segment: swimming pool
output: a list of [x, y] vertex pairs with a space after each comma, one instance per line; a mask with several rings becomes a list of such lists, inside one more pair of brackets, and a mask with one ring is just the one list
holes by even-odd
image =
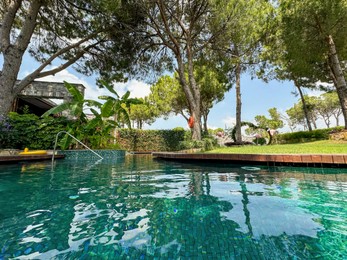
[[16, 258], [21, 259], [177, 259], [304, 259], [310, 258], [347, 259], [347, 174], [341, 169], [244, 167], [235, 165], [199, 164], [181, 163], [154, 160], [149, 156], [128, 156], [114, 160], [95, 161], [58, 160], [52, 170], [50, 162], [45, 162], [15, 165], [0, 165], [0, 259]]

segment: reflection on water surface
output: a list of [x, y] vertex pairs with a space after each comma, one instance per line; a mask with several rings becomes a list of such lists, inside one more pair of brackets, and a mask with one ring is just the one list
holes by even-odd
[[320, 258], [331, 259], [347, 258], [347, 174], [338, 169], [293, 168], [243, 168], [234, 165], [184, 164], [153, 160], [148, 156], [130, 156], [116, 161], [89, 162], [59, 161], [52, 170], [50, 163], [0, 166], [0, 259], [15, 258], [33, 258], [37, 259], [58, 258], [111, 258], [150, 259], [154, 258], [173, 259], [181, 258], [192, 259], [242, 259]]

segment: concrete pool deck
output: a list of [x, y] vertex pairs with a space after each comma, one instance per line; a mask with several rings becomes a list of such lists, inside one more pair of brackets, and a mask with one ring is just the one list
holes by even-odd
[[305, 166], [324, 167], [347, 168], [347, 154], [224, 154], [202, 153], [186, 153], [164, 152], [152, 152], [153, 157], [167, 160], [188, 161], [218, 162], [226, 163], [243, 164], [245, 163], [250, 164], [255, 164], [273, 166]]

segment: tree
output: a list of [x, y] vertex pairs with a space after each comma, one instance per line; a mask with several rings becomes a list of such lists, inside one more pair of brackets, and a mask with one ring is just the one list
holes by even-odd
[[[97, 69], [101, 70], [101, 74], [106, 76], [107, 71], [114, 70], [113, 74], [118, 76], [122, 69], [129, 65], [134, 48], [137, 42], [129, 40], [129, 29], [136, 26], [141, 17], [132, 14], [132, 6], [123, 1], [116, 1], [112, 2], [91, 0], [85, 1], [65, 1], [57, 0], [53, 1], [33, 0], [2, 0], [0, 6], [0, 53], [3, 57], [3, 62], [0, 74], [0, 114], [5, 114], [9, 112], [14, 99], [26, 86], [36, 79], [55, 74], [70, 66], [75, 64], [78, 71], [88, 74]], [[21, 80], [17, 81], [18, 74], [20, 70], [23, 57], [26, 51], [40, 63], [39, 67], [35, 69]], [[62, 63], [53, 69], [48, 67], [54, 62]]]
[[143, 32], [146, 36], [144, 40], [144, 50], [150, 54], [145, 57], [152, 60], [152, 66], [170, 70], [174, 68], [178, 74], [181, 87], [185, 95], [188, 105], [189, 113], [194, 119], [192, 139], [201, 140], [201, 91], [197, 83], [194, 73], [195, 62], [209, 49], [212, 42], [216, 35], [222, 33], [222, 29], [212, 33], [207, 26], [212, 16], [216, 15], [211, 8], [208, 0], [177, 1], [171, 0], [159, 0], [155, 1], [147, 0], [141, 0], [142, 10], [143, 16], [148, 18]]
[[181, 114], [188, 122], [189, 114], [189, 106], [184, 93], [176, 76], [171, 77], [167, 75], [159, 78], [157, 82], [150, 87], [151, 92], [148, 98], [150, 103], [152, 107], [154, 107], [158, 116], [164, 116], [165, 119], [172, 113], [176, 115]]
[[329, 93], [325, 93], [320, 96], [320, 97], [316, 98], [315, 107], [316, 110], [318, 115], [322, 118], [328, 129], [331, 125], [331, 117], [334, 117], [336, 120], [336, 124], [338, 127], [339, 123], [339, 117], [342, 113], [341, 107], [336, 92], [331, 92]]
[[[194, 75], [196, 79], [196, 83], [200, 90], [201, 98], [200, 113], [203, 120], [203, 131], [208, 132], [207, 126], [208, 116], [209, 113], [214, 104], [223, 100], [225, 92], [232, 86], [228, 83], [228, 79], [222, 70], [213, 67], [213, 64], [209, 64], [205, 61], [200, 60], [195, 66], [194, 71]], [[161, 115], [167, 116], [171, 113], [182, 115], [188, 123], [189, 117], [189, 105], [180, 85], [177, 72], [172, 77], [168, 76], [164, 76], [159, 79], [158, 82], [151, 87], [151, 93], [148, 97], [152, 104]]]
[[201, 113], [203, 121], [203, 129], [205, 133], [208, 133], [208, 128], [207, 124], [208, 118], [209, 113], [213, 106], [215, 104], [223, 100], [226, 92], [233, 86], [229, 84], [227, 75], [222, 68], [213, 67], [214, 65], [203, 61], [195, 67], [194, 73], [196, 77], [198, 84], [201, 90]]
[[[292, 48], [290, 47], [293, 41], [298, 41], [295, 34], [290, 33], [292, 28], [285, 26], [290, 26], [289, 24], [285, 23], [280, 8], [275, 8], [276, 14], [273, 18], [270, 24], [271, 37], [262, 42], [265, 50], [262, 54], [264, 61], [262, 64], [261, 70], [258, 71], [258, 75], [266, 82], [270, 79], [276, 79], [281, 81], [288, 80], [293, 82], [296, 89], [293, 93], [295, 96], [299, 95], [302, 103], [304, 118], [309, 131], [312, 130], [308, 109], [305, 98], [303, 88], [313, 89], [323, 87], [317, 84], [317, 80], [324, 78], [324, 81], [329, 81], [329, 79], [326, 75], [326, 69], [322, 68], [322, 64], [308, 64], [302, 61], [297, 54], [296, 51], [301, 52], [303, 47], [297, 43], [297, 49]], [[310, 48], [307, 52], [313, 51]]]
[[143, 103], [141, 104], [132, 104], [129, 109], [129, 112], [130, 120], [133, 121], [133, 126], [136, 122], [138, 129], [142, 129], [144, 124], [147, 123], [145, 124], [151, 125], [155, 120], [158, 116], [157, 112], [154, 108], [149, 102], [147, 97], [143, 98], [145, 99], [138, 99]]
[[309, 118], [309, 122], [311, 122], [316, 130], [317, 126], [316, 122], [318, 118], [317, 110], [316, 108], [317, 104], [317, 100], [316, 97], [309, 96], [304, 94], [303, 98], [305, 101], [306, 113], [308, 114], [305, 114], [304, 110], [304, 106], [301, 99], [291, 108], [289, 108], [286, 112], [293, 124], [299, 125], [303, 125], [304, 129], [308, 129], [307, 120], [306, 116], [307, 117]]
[[336, 93], [337, 92], [329, 92], [322, 95], [325, 102], [332, 111], [333, 112], [331, 112], [336, 121], [336, 126], [339, 126], [339, 118], [342, 114], [342, 110], [340, 104], [338, 96]]
[[267, 118], [267, 117], [263, 115], [259, 115], [255, 116], [255, 124], [247, 123], [245, 122], [242, 124], [250, 126], [246, 131], [248, 133], [252, 133], [252, 134], [256, 133], [260, 134], [264, 136], [265, 132], [266, 132], [267, 136], [268, 134], [269, 140], [268, 144], [271, 144], [273, 139], [273, 131], [283, 127], [284, 125], [282, 118], [280, 114], [277, 110], [276, 108], [271, 108], [268, 110], [270, 117], [271, 118]]
[[305, 115], [303, 111], [302, 106], [300, 103], [295, 103], [294, 106], [286, 110], [286, 114], [287, 114], [291, 123], [291, 124], [295, 126], [300, 125], [304, 126], [304, 129], [307, 129], [307, 123]]
[[[314, 68], [307, 76], [311, 78], [316, 77], [324, 81], [328, 76], [333, 83], [337, 92], [345, 120], [345, 127], [347, 130], [347, 87], [344, 74], [345, 68], [342, 62], [347, 59], [347, 29], [345, 25], [347, 21], [347, 0], [305, 0], [301, 1], [295, 0], [281, 0], [279, 3], [279, 11], [281, 18], [280, 20], [282, 29], [281, 35], [284, 39], [286, 44], [286, 51], [295, 62], [305, 68]], [[327, 71], [323, 76], [321, 71]]]
[[213, 1], [215, 10], [218, 15], [214, 17], [214, 21], [212, 25], [212, 31], [217, 30], [222, 27], [224, 29], [222, 36], [215, 40], [215, 44], [214, 48], [219, 54], [218, 58], [222, 60], [230, 68], [229, 77], [235, 82], [236, 100], [236, 142], [242, 142], [241, 129], [241, 109], [242, 105], [241, 96], [241, 74], [247, 70], [251, 71], [260, 61], [260, 54], [262, 50], [261, 45], [261, 41], [266, 35], [269, 18], [270, 18], [273, 8], [269, 1], [264, 0], [239, 1], [241, 0], [226, 0], [224, 1]]

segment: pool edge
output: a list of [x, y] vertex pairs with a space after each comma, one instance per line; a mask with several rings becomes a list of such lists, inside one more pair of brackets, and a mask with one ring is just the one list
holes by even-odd
[[258, 164], [272, 166], [307, 166], [322, 167], [347, 168], [347, 155], [341, 154], [235, 154], [195, 153], [186, 153], [164, 152], [152, 152], [153, 157], [167, 160], [188, 161], [222, 162], [227, 163], [233, 163], [238, 164], [243, 163]]

